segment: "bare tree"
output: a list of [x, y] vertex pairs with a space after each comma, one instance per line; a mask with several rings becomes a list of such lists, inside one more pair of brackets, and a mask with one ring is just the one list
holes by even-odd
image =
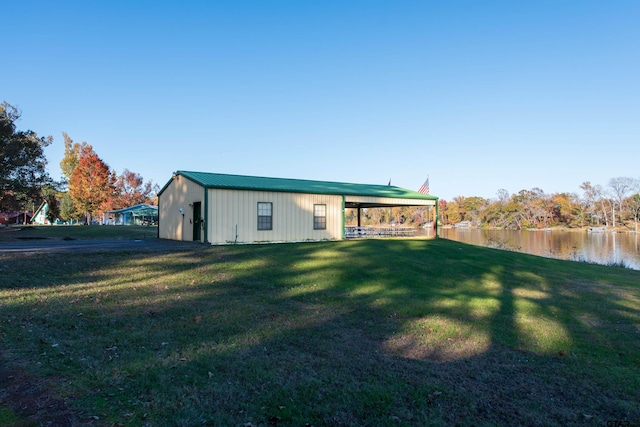
[[634, 227], [636, 234], [638, 231], [638, 221], [640, 217], [640, 194], [636, 193], [629, 198], [627, 205], [631, 213], [634, 220]]
[[[610, 189], [611, 196], [618, 206], [618, 212], [622, 221], [621, 215], [625, 200], [633, 191], [637, 186], [637, 184], [633, 178], [625, 177], [620, 177], [616, 178], [612, 178], [607, 185]], [[615, 213], [613, 212], [614, 206], [612, 206], [612, 222], [614, 228], [615, 226]]]
[[498, 199], [499, 203], [503, 205], [507, 203], [508, 203], [510, 195], [508, 191], [505, 189], [499, 189], [497, 192]]
[[598, 198], [598, 192], [596, 188], [589, 181], [585, 181], [587, 182], [582, 183], [580, 187], [583, 191], [582, 200], [586, 211], [589, 216], [591, 221], [598, 216], [598, 208], [597, 204]]
[[612, 208], [612, 204], [613, 202], [607, 195], [604, 188], [599, 184], [592, 187], [595, 202], [595, 206], [594, 212], [599, 212], [597, 215], [601, 221], [604, 221], [605, 226], [609, 227], [609, 211], [615, 211]]

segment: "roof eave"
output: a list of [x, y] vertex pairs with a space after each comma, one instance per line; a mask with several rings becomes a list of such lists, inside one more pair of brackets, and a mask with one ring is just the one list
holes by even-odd
[[[187, 179], [200, 185], [206, 189], [222, 189], [248, 191], [261, 191], [306, 194], [321, 194], [341, 196], [381, 197], [386, 198], [396, 198], [438, 201], [437, 196], [423, 194], [410, 190], [399, 187], [390, 187], [401, 190], [399, 194], [383, 194], [367, 191], [360, 192], [356, 191], [351, 192], [339, 191], [328, 189], [291, 189], [267, 188], [251, 186], [215, 184], [208, 183], [198, 178], [198, 175], [207, 173], [179, 170], [174, 173], [172, 177], [158, 193], [158, 197], [166, 189], [177, 176], [182, 176]], [[361, 186], [368, 186], [365, 184], [355, 184], [331, 182], [331, 184]], [[278, 179], [280, 178], [256, 177], [251, 178]], [[387, 186], [381, 186], [380, 191], [385, 191]], [[311, 180], [294, 180], [296, 181], [315, 182]], [[228, 174], [219, 174], [222, 175], [235, 176]]]

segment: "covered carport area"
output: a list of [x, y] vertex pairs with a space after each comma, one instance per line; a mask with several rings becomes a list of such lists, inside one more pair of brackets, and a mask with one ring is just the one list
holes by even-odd
[[[370, 229], [362, 226], [362, 210], [372, 208], [414, 207], [427, 207], [428, 215], [428, 222], [432, 223], [437, 237], [438, 201], [438, 197], [419, 193], [414, 193], [411, 198], [403, 197], [389, 197], [373, 196], [351, 195], [344, 195], [344, 209], [355, 209], [357, 212], [357, 225], [354, 227], [345, 227], [345, 238], [362, 237], [368, 237], [371, 233]], [[389, 227], [386, 231], [382, 230], [383, 234], [394, 235], [405, 235], [397, 228]], [[376, 234], [380, 235], [379, 230]]]

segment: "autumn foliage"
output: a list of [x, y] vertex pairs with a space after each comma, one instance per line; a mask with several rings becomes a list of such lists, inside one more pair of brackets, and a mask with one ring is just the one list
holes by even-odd
[[81, 151], [79, 156], [77, 165], [73, 170], [69, 184], [69, 191], [77, 210], [85, 214], [90, 224], [92, 216], [110, 208], [109, 205], [113, 198], [114, 193], [113, 188], [113, 182], [108, 165], [88, 146]]
[[115, 185], [115, 191], [114, 208], [122, 208], [138, 204], [147, 203], [153, 196], [154, 191], [151, 182], [144, 183], [143, 177], [141, 175], [125, 169], [122, 175], [118, 176]]
[[86, 217], [89, 224], [92, 217], [107, 211], [144, 203], [153, 203], [157, 189], [150, 181], [145, 183], [141, 175], [126, 169], [121, 175], [117, 175], [95, 152], [92, 146], [84, 142], [76, 143], [64, 132], [65, 154], [60, 166], [69, 186], [69, 199], [67, 204], [72, 203], [69, 207], [78, 214]]

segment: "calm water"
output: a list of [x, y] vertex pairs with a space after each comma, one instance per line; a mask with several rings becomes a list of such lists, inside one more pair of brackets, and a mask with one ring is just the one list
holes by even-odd
[[634, 233], [614, 233], [610, 232], [596, 233], [589, 233], [585, 231], [532, 231], [500, 230], [452, 228], [439, 230], [440, 237], [476, 245], [515, 251], [546, 257], [577, 261], [583, 261], [606, 265], [617, 264], [640, 271], [640, 234]]

